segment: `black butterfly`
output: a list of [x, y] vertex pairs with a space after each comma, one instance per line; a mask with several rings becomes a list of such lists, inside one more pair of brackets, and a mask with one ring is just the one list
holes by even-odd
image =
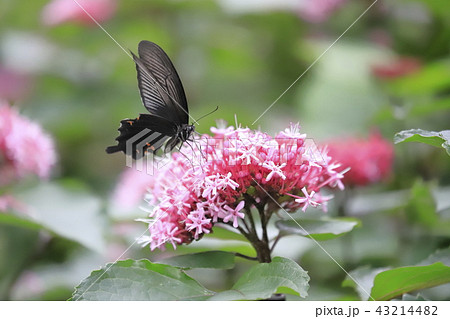
[[139, 58], [131, 52], [136, 65], [138, 84], [142, 101], [149, 114], [141, 114], [135, 119], [123, 119], [119, 128], [118, 145], [106, 147], [107, 154], [121, 151], [135, 159], [139, 159], [148, 152], [155, 152], [165, 144], [165, 150], [171, 151], [179, 144], [188, 140], [195, 129], [194, 125], [188, 125], [188, 119], [189, 115], [187, 101], [181, 81], [172, 63], [166, 53], [155, 43], [148, 41], [141, 41], [138, 46]]

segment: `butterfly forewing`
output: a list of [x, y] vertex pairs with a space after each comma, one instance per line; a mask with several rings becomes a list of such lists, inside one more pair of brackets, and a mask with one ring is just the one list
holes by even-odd
[[187, 101], [181, 81], [171, 61], [164, 51], [157, 44], [147, 41], [140, 41], [138, 49], [139, 57], [132, 53], [136, 65], [139, 91], [144, 105], [150, 114], [141, 114], [138, 118], [122, 120], [119, 129], [119, 136], [115, 139], [119, 144], [106, 148], [107, 154], [121, 151], [135, 159], [139, 159], [148, 152], [155, 152], [167, 142], [169, 151], [177, 145], [186, 141], [194, 130], [194, 126], [188, 124], [188, 110]]
[[139, 58], [134, 55], [138, 77], [138, 84], [142, 100], [144, 105], [151, 114], [157, 115], [170, 120], [179, 125], [184, 123], [188, 124], [188, 108], [185, 93], [180, 79], [172, 63], [167, 55], [159, 46], [152, 42], [148, 41], [141, 41], [138, 48]]

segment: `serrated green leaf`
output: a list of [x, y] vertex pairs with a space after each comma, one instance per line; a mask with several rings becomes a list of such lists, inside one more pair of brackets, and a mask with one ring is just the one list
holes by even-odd
[[423, 129], [410, 129], [412, 130], [407, 130], [396, 133], [394, 137], [394, 143], [396, 144], [404, 142], [418, 142], [428, 144], [437, 147], [441, 147], [445, 149], [448, 155], [450, 155], [450, 130], [447, 130], [439, 132], [422, 130]]
[[446, 153], [450, 155], [450, 130], [440, 131], [440, 136], [442, 137], [444, 141], [442, 145], [441, 146], [448, 152]]
[[209, 251], [203, 252], [176, 256], [162, 260], [161, 263], [169, 265], [180, 268], [205, 268], [228, 269], [232, 269], [235, 265], [235, 254], [230, 252], [220, 251]]
[[343, 235], [351, 231], [356, 227], [360, 225], [360, 221], [354, 218], [325, 218], [321, 219], [306, 219], [288, 220], [276, 221], [276, 227], [284, 234], [294, 234], [311, 238], [321, 241], [333, 239]]
[[445, 265], [441, 262], [426, 266], [416, 266], [402, 267], [382, 272], [377, 275], [374, 280], [374, 284], [371, 293], [372, 298], [376, 300], [389, 300], [409, 292], [432, 287], [448, 283], [450, 282], [450, 267]]
[[230, 290], [221, 292], [210, 298], [210, 300], [249, 300], [266, 299], [278, 292], [289, 292], [302, 297], [306, 297], [309, 286], [309, 275], [296, 263], [289, 259], [281, 257], [274, 257], [271, 263], [263, 263], [254, 266], [242, 276]]
[[428, 144], [436, 147], [440, 147], [442, 145], [443, 141], [438, 132], [432, 131], [428, 131], [420, 129], [410, 129], [412, 130], [407, 130], [396, 133], [394, 137], [394, 143], [398, 144], [404, 142], [418, 142]]
[[186, 274], [180, 269], [168, 265], [151, 263], [149, 260], [133, 260], [129, 259], [111, 264], [107, 264], [104, 268], [92, 272], [90, 276], [83, 280], [79, 286], [77, 286], [71, 300], [106, 300], [110, 301], [131, 300], [169, 300], [202, 299], [214, 293], [208, 290]]

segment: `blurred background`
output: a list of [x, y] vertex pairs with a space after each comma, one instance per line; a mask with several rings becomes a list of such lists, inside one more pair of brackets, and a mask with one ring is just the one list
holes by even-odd
[[[74, 287], [93, 270], [119, 258], [148, 258], [154, 261], [174, 253], [172, 247], [163, 253], [134, 245], [126, 250], [146, 228], [133, 219], [147, 216], [144, 203], [145, 182], [123, 174], [125, 166], [124, 154], [107, 155], [104, 147], [114, 144], [120, 120], [145, 112], [138, 93], [135, 64], [123, 50], [136, 52], [140, 40], [150, 40], [160, 45], [171, 58], [183, 82], [192, 116], [197, 118], [219, 106], [218, 112], [201, 120], [196, 130], [206, 134], [217, 119], [223, 119], [234, 125], [235, 119], [244, 126], [273, 133], [288, 127], [290, 122], [300, 122], [303, 131], [318, 144], [343, 143], [349, 139], [365, 145], [371, 157], [370, 134], [385, 141], [388, 152], [381, 175], [374, 179], [349, 181], [345, 194], [337, 194], [328, 214], [355, 216], [362, 220], [361, 228], [337, 240], [326, 242], [322, 246], [349, 270], [361, 267], [394, 267], [416, 264], [433, 252], [450, 244], [450, 159], [443, 149], [416, 143], [393, 145], [394, 133], [413, 128], [437, 131], [448, 129], [450, 114], [450, 3], [443, 0], [379, 0], [347, 31], [348, 27], [374, 2], [357, 0], [225, 0], [209, 1], [77, 0], [102, 25], [103, 30], [72, 0], [1, 0], [0, 5], [0, 101], [0, 154], [0, 296], [0, 300], [67, 300]], [[340, 287], [346, 275], [319, 247], [305, 237], [287, 237], [282, 240], [275, 254], [296, 259], [311, 276], [310, 300], [341, 300], [358, 298], [354, 289]], [[191, 271], [192, 276], [211, 289], [227, 289], [251, 263], [243, 262], [234, 269]], [[176, 251], [193, 252], [212, 248], [251, 253], [250, 245], [240, 242], [206, 238]], [[450, 299], [449, 286], [423, 291], [430, 299]], [[14, 118], [31, 132], [27, 140], [13, 139]], [[256, 123], [252, 124], [312, 63], [314, 64]], [[11, 154], [20, 151], [24, 159], [22, 165]]]

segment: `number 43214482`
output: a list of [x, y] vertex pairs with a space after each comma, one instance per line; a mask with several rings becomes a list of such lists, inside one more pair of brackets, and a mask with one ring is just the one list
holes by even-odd
[[376, 312], [380, 315], [394, 315], [392, 316], [399, 315], [403, 316], [408, 315], [425, 315], [436, 316], [437, 314], [437, 306], [409, 306], [411, 307], [403, 306], [378, 306], [375, 312]]

